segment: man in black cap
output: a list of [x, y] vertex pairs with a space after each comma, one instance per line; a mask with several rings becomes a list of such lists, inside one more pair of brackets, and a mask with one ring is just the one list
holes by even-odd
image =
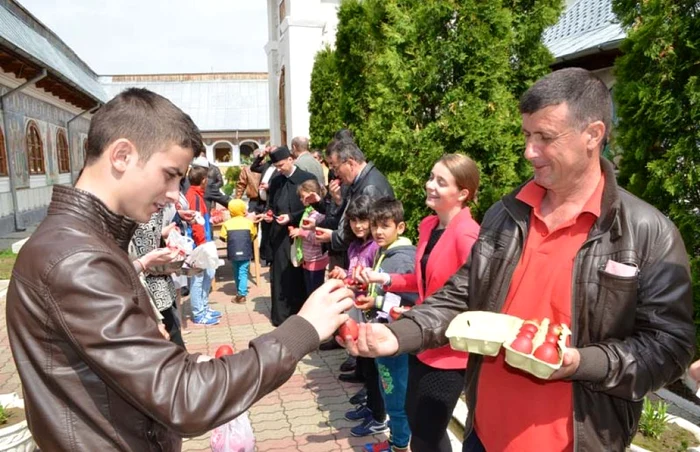
[[[271, 180], [268, 190], [267, 205], [266, 211], [263, 215], [263, 220], [270, 224], [269, 239], [272, 251], [271, 280], [271, 320], [273, 325], [278, 326], [290, 316], [296, 314], [300, 309], [304, 301], [306, 293], [303, 278], [302, 268], [292, 266], [290, 252], [292, 242], [288, 232], [288, 226], [298, 227], [305, 208], [297, 193], [297, 189], [300, 184], [307, 180], [316, 178], [315, 176], [296, 167], [289, 149], [285, 146], [281, 146], [269, 154], [270, 160], [280, 174]], [[271, 210], [273, 215], [267, 215]]]

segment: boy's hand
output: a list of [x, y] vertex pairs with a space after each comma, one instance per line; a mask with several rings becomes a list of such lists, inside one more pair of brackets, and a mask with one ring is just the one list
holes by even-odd
[[347, 272], [343, 269], [337, 266], [335, 266], [329, 273], [329, 278], [334, 279], [345, 279], [347, 276]]
[[388, 282], [389, 278], [389, 274], [375, 271], [370, 268], [364, 268], [356, 274], [356, 279], [360, 282], [366, 284], [376, 283], [384, 285]]
[[359, 295], [355, 300], [355, 305], [358, 309], [365, 310], [369, 310], [375, 306], [375, 297], [366, 295]]

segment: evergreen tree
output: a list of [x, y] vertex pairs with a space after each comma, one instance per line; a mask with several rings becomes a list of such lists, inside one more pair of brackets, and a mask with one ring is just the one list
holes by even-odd
[[330, 47], [326, 47], [316, 55], [311, 76], [311, 94], [309, 102], [311, 149], [324, 149], [335, 132], [343, 126], [340, 116], [339, 102], [340, 96], [340, 87], [339, 76], [334, 52]]
[[627, 39], [621, 45], [622, 55], [615, 63], [616, 82], [614, 93], [619, 119], [614, 135], [615, 143], [623, 152], [620, 167], [620, 182], [632, 192], [648, 201], [670, 217], [679, 228], [690, 256], [694, 285], [694, 299], [696, 319], [700, 318], [700, 171], [700, 45], [700, 4], [695, 0], [613, 0], [613, 10], [628, 31]]
[[547, 72], [551, 57], [540, 38], [545, 27], [555, 22], [561, 7], [559, 0], [491, 0], [487, 2], [475, 0], [346, 0], [341, 4], [335, 54], [340, 84], [340, 120], [355, 132], [358, 143], [368, 157], [387, 175], [407, 213], [409, 235], [414, 237], [418, 222], [426, 215], [424, 185], [433, 164], [446, 152], [462, 152], [471, 156], [480, 166], [482, 177], [479, 201], [474, 214], [478, 217], [494, 202], [525, 179], [530, 171], [522, 157], [523, 145], [517, 108], [518, 98], [531, 82]]

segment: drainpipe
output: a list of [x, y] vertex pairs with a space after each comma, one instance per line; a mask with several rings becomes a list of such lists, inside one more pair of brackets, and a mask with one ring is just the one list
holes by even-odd
[[70, 178], [71, 185], [75, 185], [73, 168], [74, 168], [73, 156], [70, 148], [73, 142], [72, 139], [72, 135], [70, 127], [71, 122], [88, 113], [92, 113], [101, 107], [102, 104], [98, 102], [93, 108], [87, 109], [76, 115], [66, 122], [66, 127], [68, 134], [69, 156]]
[[[15, 154], [12, 150], [6, 149], [7, 155], [10, 189], [12, 198], [15, 229], [18, 233], [27, 229], [22, 227], [21, 226], [20, 221], [16, 186], [15, 179]], [[9, 132], [9, 123], [6, 105], [6, 98], [11, 95], [22, 90], [22, 89], [39, 81], [48, 75], [47, 70], [44, 68], [41, 73], [10, 91], [0, 97], [0, 106], [2, 110], [4, 127], [6, 134]]]

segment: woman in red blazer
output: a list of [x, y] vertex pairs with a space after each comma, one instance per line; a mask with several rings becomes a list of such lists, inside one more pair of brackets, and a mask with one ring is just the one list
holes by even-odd
[[[411, 274], [387, 274], [365, 270], [362, 276], [366, 281], [384, 284], [390, 292], [415, 292], [419, 293], [418, 304], [443, 286], [448, 279], [467, 261], [470, 251], [478, 236], [479, 226], [472, 217], [467, 204], [474, 201], [479, 183], [479, 171], [473, 160], [463, 154], [446, 154], [433, 166], [429, 179], [426, 183], [426, 205], [436, 213], [423, 219], [419, 227], [419, 238], [417, 246], [415, 272]], [[467, 353], [454, 351], [447, 345], [441, 348], [424, 351], [416, 356], [409, 355], [409, 378], [407, 392], [406, 409], [412, 434], [411, 447], [412, 452], [440, 452], [452, 450], [446, 430], [458, 398], [462, 392], [467, 359]]]

